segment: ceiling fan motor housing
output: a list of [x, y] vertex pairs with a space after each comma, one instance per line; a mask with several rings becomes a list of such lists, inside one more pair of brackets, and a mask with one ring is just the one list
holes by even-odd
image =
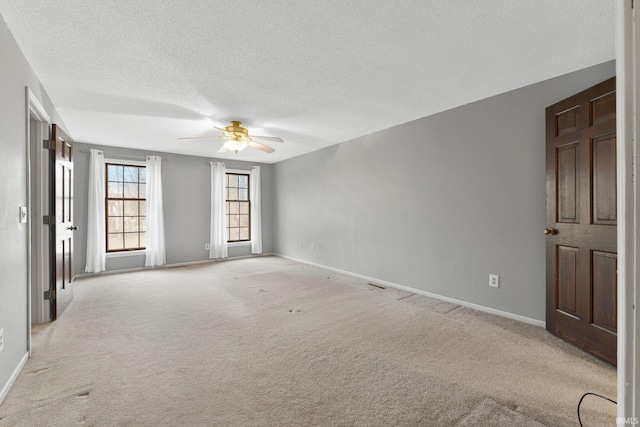
[[247, 128], [241, 127], [241, 122], [239, 121], [231, 121], [231, 125], [224, 128], [226, 132], [228, 132], [232, 134], [236, 137], [242, 139], [249, 136]]

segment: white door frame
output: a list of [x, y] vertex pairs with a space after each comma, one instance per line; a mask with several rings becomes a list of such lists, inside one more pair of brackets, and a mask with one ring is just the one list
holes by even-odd
[[[28, 341], [28, 348], [31, 352], [31, 336], [30, 332], [32, 323], [44, 323], [49, 321], [49, 305], [45, 303], [44, 292], [48, 287], [49, 279], [48, 234], [42, 220], [48, 201], [48, 164], [42, 144], [43, 139], [49, 139], [51, 126], [51, 120], [43, 107], [30, 89], [26, 86], [25, 90], [26, 106], [26, 140], [27, 162], [27, 206], [29, 217], [29, 222], [27, 242], [28, 252], [28, 277], [27, 281], [28, 301], [28, 310], [27, 317], [29, 334]], [[31, 120], [35, 120], [37, 124], [34, 135], [31, 127]], [[34, 310], [32, 310], [32, 297], [34, 304]]]
[[640, 127], [640, 119], [637, 115], [640, 85], [635, 84], [639, 77], [638, 68], [640, 57], [640, 33], [636, 29], [633, 0], [618, 0], [617, 5], [616, 45], [617, 105], [617, 146], [618, 242], [618, 336], [617, 377], [618, 425], [637, 424], [640, 392], [640, 380], [637, 368], [640, 342], [640, 320], [636, 309], [638, 305], [637, 282], [640, 275], [640, 264], [637, 260], [637, 256], [640, 252], [638, 233], [640, 229], [640, 186], [636, 185], [638, 177], [638, 167], [634, 158], [638, 148], [637, 138]]

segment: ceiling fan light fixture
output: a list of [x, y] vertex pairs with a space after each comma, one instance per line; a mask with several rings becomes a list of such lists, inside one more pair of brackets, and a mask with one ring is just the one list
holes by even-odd
[[228, 149], [237, 153], [237, 152], [241, 151], [248, 146], [248, 141], [247, 141], [243, 139], [234, 140], [236, 139], [232, 140], [229, 140], [225, 141], [224, 146], [226, 146]]
[[[231, 121], [231, 125], [222, 128], [215, 126], [213, 127], [223, 132], [222, 136], [212, 137], [196, 137], [178, 138], [182, 139], [219, 138], [225, 140], [222, 147], [217, 153], [223, 153], [227, 151], [232, 151], [237, 153], [248, 146], [252, 147], [267, 153], [274, 153], [274, 149], [257, 141], [249, 135], [249, 132], [246, 128], [242, 127], [240, 121]], [[280, 142], [284, 142], [283, 138], [268, 136], [255, 136], [255, 138], [269, 141]]]

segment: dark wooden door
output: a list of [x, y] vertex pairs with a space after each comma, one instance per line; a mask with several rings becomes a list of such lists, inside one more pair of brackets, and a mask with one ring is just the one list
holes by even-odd
[[615, 77], [547, 108], [546, 113], [546, 143], [547, 239], [546, 248], [547, 280], [546, 329], [611, 363], [616, 364], [617, 307], [616, 176], [616, 103]]
[[73, 276], [73, 233], [77, 228], [73, 224], [73, 140], [54, 124], [52, 130], [51, 163], [50, 191], [51, 195], [50, 199], [52, 204], [50, 208], [54, 215], [51, 228], [51, 241], [52, 267], [50, 295], [51, 303], [51, 320], [55, 320], [62, 313], [72, 300], [73, 296], [72, 280]]

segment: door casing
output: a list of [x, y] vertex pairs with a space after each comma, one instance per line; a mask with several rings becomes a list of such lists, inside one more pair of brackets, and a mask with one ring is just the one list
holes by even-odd
[[49, 139], [51, 126], [49, 116], [28, 86], [25, 91], [26, 95], [26, 140], [27, 162], [27, 208], [29, 216], [29, 222], [27, 242], [28, 256], [28, 325], [37, 324], [49, 322], [49, 306], [44, 299], [44, 292], [49, 288], [49, 261], [48, 257], [49, 237], [43, 224], [44, 207], [48, 206], [49, 166], [47, 160], [47, 154], [43, 148], [43, 140]]

